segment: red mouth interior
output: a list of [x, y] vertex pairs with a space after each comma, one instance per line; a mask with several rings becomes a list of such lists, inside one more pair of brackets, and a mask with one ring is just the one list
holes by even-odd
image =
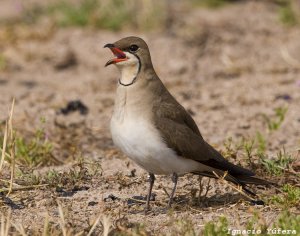
[[115, 58], [112, 59], [108, 61], [105, 65], [106, 66], [113, 64], [120, 63], [118, 62], [126, 61], [128, 59], [126, 55], [123, 51], [116, 47], [109, 47], [113, 54], [114, 54]]
[[114, 55], [119, 59], [125, 59], [126, 58], [126, 54], [121, 50], [115, 47], [111, 48], [110, 48]]

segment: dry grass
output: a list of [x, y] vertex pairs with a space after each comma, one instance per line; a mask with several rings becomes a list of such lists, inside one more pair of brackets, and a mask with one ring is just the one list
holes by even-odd
[[[47, 213], [44, 222], [44, 227], [42, 235], [44, 236], [49, 235], [58, 235], [69, 236], [73, 235], [76, 236], [85, 235], [89, 236], [93, 235], [96, 228], [101, 221], [103, 227], [103, 231], [102, 236], [108, 236], [111, 230], [112, 224], [109, 217], [100, 215], [96, 218], [87, 234], [82, 231], [74, 234], [74, 230], [67, 225], [63, 208], [61, 204], [57, 200], [57, 207], [59, 214], [59, 220], [60, 230], [52, 229], [49, 223], [49, 217]], [[11, 210], [9, 210], [5, 215], [1, 213], [0, 236], [6, 236], [11, 235], [12, 232], [17, 232], [23, 236], [28, 236], [32, 234], [27, 233], [23, 225], [19, 223], [16, 224], [12, 222]], [[33, 235], [39, 235], [37, 233]], [[102, 217], [102, 222], [101, 220]]]
[[[3, 141], [2, 148], [2, 152], [0, 166], [0, 176], [2, 176], [2, 171], [3, 173], [6, 166], [10, 171], [9, 180], [5, 179], [0, 179], [0, 180], [4, 185], [8, 185], [8, 187], [4, 187], [0, 185], [0, 193], [6, 193], [6, 199], [9, 199], [10, 195], [17, 191], [27, 191], [33, 189], [40, 188], [44, 188], [50, 184], [40, 184], [36, 185], [32, 184], [26, 186], [22, 186], [14, 182], [16, 169], [15, 152], [16, 148], [15, 143], [15, 132], [13, 128], [13, 114], [15, 102], [15, 99], [13, 99], [8, 117], [6, 120]], [[49, 217], [47, 213], [44, 223], [43, 235], [61, 235], [65, 236], [76, 235], [83, 235], [83, 232], [79, 232], [75, 234], [73, 229], [67, 226], [63, 209], [61, 203], [57, 200], [57, 206], [59, 214], [59, 219], [60, 231], [53, 230], [49, 224]], [[25, 236], [29, 235], [22, 224], [12, 222], [12, 213], [10, 209], [6, 214], [1, 213], [0, 236], [6, 236], [11, 235], [12, 232], [18, 232], [19, 235]], [[103, 235], [107, 236], [111, 229], [111, 222], [109, 218], [105, 216], [99, 215], [95, 220], [87, 234], [88, 236], [93, 235], [95, 229], [99, 224], [102, 217]], [[77, 175], [77, 172], [73, 171], [74, 176]]]
[[[62, 235], [66, 236], [71, 235], [93, 235], [94, 232], [99, 232], [99, 227], [101, 227], [101, 231], [104, 235], [108, 235], [113, 230], [117, 230], [120, 234], [131, 235], [143, 235], [147, 234], [142, 225], [138, 225], [131, 227], [114, 224], [109, 216], [111, 213], [101, 210], [97, 217], [95, 217], [90, 226], [82, 230], [76, 230], [67, 222], [70, 222], [64, 211], [64, 206], [59, 200], [55, 202], [59, 215], [58, 222], [60, 226], [59, 229], [49, 223], [49, 217], [47, 213], [44, 222], [43, 235]], [[13, 116], [14, 100], [6, 123], [4, 135], [2, 160], [3, 164], [1, 174], [5, 167], [10, 173], [7, 179], [0, 180], [8, 186], [1, 188], [1, 192], [5, 192], [7, 197], [13, 196], [18, 191], [27, 191], [31, 189], [44, 188], [51, 185], [49, 183], [36, 185], [31, 184], [23, 186], [15, 183], [15, 174], [16, 164], [13, 160], [15, 145], [14, 146]], [[91, 176], [89, 176], [89, 170], [84, 167], [83, 163], [79, 163], [71, 168], [79, 168], [77, 171], [72, 169], [68, 173], [54, 174], [54, 179], [57, 184], [61, 181], [63, 187], [68, 185], [73, 186], [79, 183], [78, 180], [85, 182], [92, 181]], [[298, 188], [294, 186], [284, 188], [281, 194], [276, 194], [281, 197], [277, 199], [274, 198], [269, 201], [270, 204], [279, 204], [279, 207], [297, 206], [300, 198]], [[8, 235], [13, 232], [17, 232], [21, 235], [31, 235], [31, 232], [26, 229], [26, 226], [19, 223], [14, 223], [10, 210], [6, 213], [1, 215], [1, 235]], [[167, 224], [175, 235], [180, 235], [188, 230], [192, 234], [196, 235], [197, 230], [193, 228], [193, 223], [188, 219], [181, 219]], [[222, 218], [219, 223], [211, 222], [204, 225], [204, 232], [211, 232], [207, 235], [219, 235], [221, 227], [227, 226], [227, 221]], [[241, 194], [250, 200], [255, 200], [243, 192], [241, 188], [232, 184], [225, 180], [226, 175], [220, 176], [214, 173], [223, 187], [228, 186]], [[206, 198], [211, 187], [210, 182], [203, 184], [200, 178], [199, 183], [199, 189], [198, 202]], [[118, 183], [126, 188], [130, 188], [131, 185], [139, 182], [128, 183], [129, 178], [123, 175], [121, 176], [114, 176], [113, 180], [116, 185]], [[297, 177], [299, 173], [295, 171], [291, 173], [284, 169], [284, 174], [291, 174]], [[229, 156], [238, 151], [228, 147], [227, 151], [232, 154], [225, 156]], [[156, 201], [157, 206], [163, 206], [166, 204], [162, 201]], [[188, 209], [197, 212], [201, 212], [201, 208], [199, 209], [192, 207]], [[63, 180], [59, 179], [66, 174], [70, 177]], [[292, 214], [289, 219], [292, 220], [297, 219]], [[137, 201], [134, 199], [136, 203], [144, 203], [144, 201]], [[251, 155], [252, 151], [248, 150], [248, 155]], [[164, 187], [162, 188], [168, 196], [168, 194]], [[120, 211], [126, 211], [123, 206]], [[176, 203], [175, 208], [181, 205]], [[259, 227], [265, 227], [264, 224]], [[294, 227], [298, 227], [296, 223]], [[171, 210], [171, 215], [174, 214]], [[204, 195], [200, 195], [204, 192]]]
[[230, 186], [232, 188], [238, 192], [242, 195], [246, 197], [246, 198], [250, 200], [254, 201], [256, 200], [244, 192], [242, 186], [238, 185], [237, 186], [229, 182], [225, 179], [228, 173], [227, 171], [225, 172], [223, 176], [218, 175], [218, 174], [213, 171], [214, 174], [218, 179], [220, 181], [226, 185]]
[[5, 217], [5, 215], [1, 213], [1, 220], [0, 231], [0, 235], [4, 236], [8, 236], [10, 231], [11, 221], [11, 213], [9, 210], [9, 212]]
[[[291, 152], [298, 149], [298, 139], [295, 135], [298, 115], [296, 106], [299, 98], [295, 85], [300, 62], [291, 45], [298, 43], [292, 39], [294, 28], [278, 29], [274, 26], [256, 26], [251, 17], [247, 17], [247, 30], [243, 29], [242, 18], [233, 23], [223, 18], [217, 21], [224, 13], [222, 8], [217, 14], [201, 9], [201, 17], [193, 19], [191, 26], [196, 38], [187, 38], [176, 33], [185, 27], [184, 22], [192, 12], [186, 15], [178, 13], [172, 20], [178, 20], [171, 37], [159, 34], [147, 35], [159, 73], [173, 94], [187, 107], [191, 109], [205, 137], [219, 148], [226, 134], [234, 136], [223, 153], [229, 160], [255, 170], [259, 176], [284, 184], [281, 189], [255, 189], [267, 204], [266, 206], [252, 206], [243, 196], [241, 189], [228, 183], [221, 175], [218, 181], [187, 176], [180, 178], [173, 209], [164, 212], [170, 188], [169, 178], [157, 177], [154, 191], [157, 195], [155, 201], [151, 201], [152, 211], [146, 216], [137, 212], [143, 208], [144, 201], [134, 199], [131, 195], [144, 194], [146, 186], [146, 175], [112, 147], [110, 138], [101, 127], [91, 128], [88, 124], [106, 125], [112, 104], [112, 83], [109, 76], [99, 65], [107, 58], [97, 51], [98, 45], [110, 40], [116, 40], [121, 35], [89, 29], [60, 29], [60, 13], [69, 18], [66, 9], [58, 8], [50, 16], [55, 18], [55, 25], [51, 22], [44, 27], [18, 25], [6, 30], [4, 35], [0, 33], [0, 40], [4, 37], [8, 45], [4, 73], [15, 78], [0, 86], [4, 95], [11, 82], [15, 82], [13, 90], [28, 91], [23, 100], [24, 107], [18, 107], [13, 119], [9, 114], [3, 133], [0, 167], [0, 179], [1, 235], [95, 235], [99, 234], [144, 235], [154, 234], [183, 235], [222, 235], [222, 227], [257, 227], [247, 225], [248, 221], [258, 222], [258, 227], [268, 227], [279, 218], [282, 224], [276, 223], [276, 227], [298, 227], [299, 201], [299, 153]], [[90, 114], [84, 119], [88, 122], [58, 129], [51, 118], [59, 107], [75, 95], [89, 102]], [[140, 12], [132, 22], [122, 25], [120, 16], [116, 22], [107, 22], [117, 29], [143, 29], [150, 16], [156, 12], [149, 1], [143, 1]], [[66, 46], [71, 48], [77, 57], [78, 65], [58, 72], [52, 65], [51, 53], [55, 54]], [[37, 116], [42, 113], [47, 115], [48, 127], [52, 132], [47, 133], [50, 143], [55, 147], [59, 164], [53, 161], [42, 136], [37, 142], [35, 129], [39, 122]], [[87, 21], [82, 27], [105, 27], [95, 25], [97, 17], [90, 13], [93, 9], [85, 12]], [[108, 9], [108, 15], [131, 11], [137, 1], [132, 1], [123, 9]], [[16, 119], [24, 123], [38, 148], [28, 149], [32, 140], [25, 130], [18, 130]], [[11, 66], [16, 60], [8, 54], [16, 50], [16, 59], [26, 58], [20, 71]], [[33, 80], [38, 85], [30, 90], [18, 84], [23, 79]], [[38, 105], [29, 116], [21, 117], [30, 104]], [[273, 42], [282, 39], [282, 35], [290, 35], [286, 46]], [[290, 101], [276, 100], [276, 96], [284, 93], [290, 96]], [[42, 149], [42, 162], [34, 162], [35, 156]], [[27, 160], [18, 151], [19, 147], [26, 148]], [[165, 61], [166, 52], [172, 52], [172, 58], [178, 59]], [[285, 153], [281, 141], [286, 141], [288, 146]], [[206, 15], [213, 20], [201, 24]], [[73, 83], [64, 85], [60, 81], [69, 79]], [[44, 77], [32, 71], [48, 72]], [[64, 154], [75, 147], [74, 155]], [[13, 142], [12, 136], [18, 141], [20, 136], [25, 142]], [[280, 218], [286, 207], [291, 211]], [[261, 58], [270, 59], [260, 63], [256, 62]], [[114, 2], [103, 1], [109, 6], [113, 6]], [[270, 160], [267, 165], [262, 165], [262, 160]], [[282, 108], [277, 116], [274, 108]], [[183, 64], [182, 71], [176, 71], [181, 63]], [[157, 27], [165, 28], [165, 21]], [[215, 76], [217, 71], [222, 71], [221, 76]], [[205, 31], [205, 35], [200, 34], [197, 29]], [[154, 23], [162, 20], [154, 17]], [[240, 41], [241, 32], [246, 35]], [[260, 110], [266, 119], [261, 119]], [[284, 113], [287, 104], [290, 109]], [[13, 122], [16, 133], [12, 132]], [[68, 25], [76, 25], [75, 20]], [[225, 215], [218, 221], [219, 215]]]
[[[15, 138], [13, 128], [13, 121], [12, 123], [13, 117], [13, 113], [14, 109], [15, 99], [13, 99], [11, 107], [8, 118], [7, 118], [5, 127], [3, 143], [2, 148], [2, 152], [0, 164], [0, 175], [1, 177], [1, 173], [5, 159], [6, 156], [9, 156], [11, 164], [10, 165], [10, 176], [9, 187], [7, 192], [7, 196], [12, 192], [13, 188], [13, 182], [15, 174]], [[9, 154], [6, 152], [7, 146], [8, 146], [10, 150], [8, 150]]]

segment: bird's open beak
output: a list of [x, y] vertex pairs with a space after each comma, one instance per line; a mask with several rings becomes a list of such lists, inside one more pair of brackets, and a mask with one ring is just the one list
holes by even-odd
[[116, 47], [112, 44], [107, 44], [103, 47], [106, 48], [106, 47], [110, 49], [115, 56], [115, 58], [109, 60], [105, 65], [105, 67], [109, 65], [118, 63], [119, 62], [126, 61], [128, 59], [126, 55], [123, 51]]

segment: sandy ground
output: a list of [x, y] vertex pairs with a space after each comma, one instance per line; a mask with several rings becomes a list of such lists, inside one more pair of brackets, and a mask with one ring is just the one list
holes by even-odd
[[[167, 196], [163, 189], [170, 191], [172, 184], [169, 176], [158, 176], [154, 189], [156, 201], [152, 203], [152, 211], [147, 215], [138, 212], [144, 206], [128, 204], [128, 199], [134, 195], [145, 195], [147, 188], [147, 174], [116, 149], [113, 145], [109, 130], [109, 120], [112, 112], [118, 71], [113, 67], [104, 68], [104, 64], [111, 56], [109, 51], [102, 48], [104, 44], [113, 42], [127, 35], [138, 35], [146, 40], [150, 48], [155, 69], [166, 86], [182, 105], [190, 111], [206, 140], [220, 150], [225, 150], [224, 141], [231, 137], [237, 142], [243, 137], [252, 138], [259, 131], [268, 137], [267, 153], [271, 159], [284, 146], [286, 151], [295, 156], [300, 145], [300, 40], [300, 28], [283, 26], [279, 21], [275, 5], [256, 2], [246, 2], [214, 11], [203, 9], [197, 9], [177, 20], [167, 33], [155, 32], [150, 33], [130, 32], [111, 33], [107, 31], [71, 28], [53, 30], [47, 21], [32, 27], [11, 32], [5, 27], [0, 28], [0, 38], [5, 39], [13, 38], [1, 44], [0, 50], [7, 60], [6, 69], [0, 72], [0, 120], [4, 122], [13, 96], [16, 100], [14, 118], [14, 127], [21, 133], [27, 134], [41, 126], [40, 118], [46, 118], [45, 127], [48, 139], [55, 144], [55, 156], [62, 161], [70, 160], [70, 147], [74, 147], [87, 162], [99, 162], [101, 169], [98, 174], [85, 181], [79, 183], [80, 191], [75, 191], [69, 196], [65, 196], [54, 188], [17, 192], [12, 195], [12, 199], [23, 207], [11, 210], [13, 223], [21, 223], [26, 230], [42, 231], [45, 216], [48, 211], [52, 224], [57, 224], [59, 217], [56, 201], [58, 198], [65, 211], [67, 224], [77, 232], [87, 229], [91, 223], [99, 214], [109, 216], [112, 222], [126, 224], [143, 223], [148, 232], [155, 234], [162, 232], [170, 232], [170, 224], [179, 219], [190, 219], [197, 231], [202, 230], [205, 222], [212, 220], [216, 221], [220, 215], [228, 216], [230, 225], [243, 228], [256, 210], [269, 222], [274, 222], [280, 210], [272, 206], [252, 206], [235, 191], [219, 182], [212, 180], [213, 189], [208, 194], [209, 199], [206, 205], [199, 206], [193, 193], [199, 188], [198, 177], [188, 176], [180, 178], [175, 205], [172, 214], [161, 211], [167, 204]], [[272, 117], [276, 107], [288, 107], [288, 111], [280, 129], [271, 133], [267, 131], [265, 121], [262, 114]], [[87, 116], [76, 113], [65, 115], [59, 114], [59, 110], [72, 100], [81, 100], [89, 109]], [[38, 170], [42, 172], [49, 169], [68, 170], [72, 164], [65, 164], [61, 166], [44, 167]], [[275, 194], [276, 190], [260, 188], [256, 191], [263, 196]], [[112, 195], [118, 198], [113, 200], [107, 196]], [[7, 212], [8, 208], [4, 203], [3, 210]], [[299, 213], [299, 208], [290, 210]], [[236, 159], [231, 161], [238, 162], [241, 154]], [[132, 175], [132, 169], [136, 169], [136, 173]]]

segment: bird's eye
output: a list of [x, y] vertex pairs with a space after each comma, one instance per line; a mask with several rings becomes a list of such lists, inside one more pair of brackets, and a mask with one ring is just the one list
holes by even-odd
[[131, 52], [135, 52], [140, 48], [136, 45], [134, 44], [130, 46], [129, 49]]

